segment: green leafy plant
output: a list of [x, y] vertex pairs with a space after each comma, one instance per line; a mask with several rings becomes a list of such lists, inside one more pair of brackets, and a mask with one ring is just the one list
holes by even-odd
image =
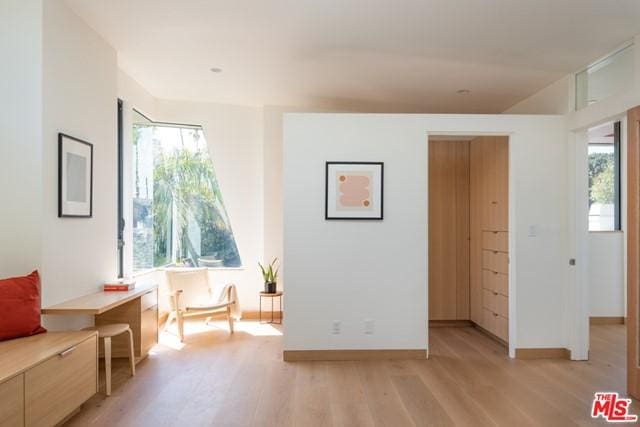
[[606, 204], [610, 204], [614, 203], [615, 196], [614, 169], [614, 165], [611, 161], [594, 179], [592, 189], [592, 199], [597, 203]]
[[277, 258], [272, 259], [274, 260], [265, 268], [259, 261], [258, 263], [265, 283], [276, 283], [278, 276], [279, 268], [280, 267], [276, 268]]

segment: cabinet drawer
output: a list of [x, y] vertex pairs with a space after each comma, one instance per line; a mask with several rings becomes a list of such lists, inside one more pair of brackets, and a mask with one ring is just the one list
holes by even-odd
[[485, 289], [483, 289], [483, 294], [482, 298], [483, 308], [484, 308], [492, 312], [497, 313], [497, 301], [495, 297], [498, 295], [493, 293], [495, 292]]
[[487, 250], [483, 250], [482, 257], [482, 268], [501, 273], [508, 274], [508, 254], [501, 252]]
[[492, 334], [496, 335], [497, 329], [497, 315], [490, 310], [483, 308], [483, 322], [482, 327]]
[[508, 298], [494, 291], [483, 289], [483, 307], [503, 317], [508, 318]]
[[93, 336], [30, 369], [25, 373], [24, 388], [26, 426], [52, 426], [58, 423], [97, 392], [97, 337]]
[[141, 354], [144, 355], [148, 354], [151, 348], [158, 343], [158, 306], [154, 306], [144, 311], [141, 315]]
[[154, 290], [142, 295], [141, 300], [141, 311], [143, 312], [148, 309], [150, 308], [158, 305], [158, 295], [157, 290]]
[[508, 275], [500, 273], [491, 270], [483, 269], [482, 272], [482, 287], [491, 291], [494, 291], [505, 296], [508, 296]]
[[482, 248], [491, 250], [504, 252], [508, 252], [508, 232], [490, 231], [483, 231], [482, 236]]
[[498, 314], [486, 309], [483, 309], [483, 327], [489, 332], [493, 334], [504, 341], [508, 341], [508, 319], [499, 315]]
[[0, 384], [0, 426], [24, 426], [24, 375], [21, 374]]
[[508, 319], [504, 317], [497, 315], [499, 316], [495, 317], [496, 321], [496, 330], [495, 335], [499, 338], [503, 340], [508, 342]]

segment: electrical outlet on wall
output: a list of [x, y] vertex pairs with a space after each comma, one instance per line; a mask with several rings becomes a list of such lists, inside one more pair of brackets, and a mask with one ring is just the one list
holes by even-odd
[[364, 322], [364, 333], [368, 335], [372, 335], [374, 333], [375, 327], [375, 323], [373, 319], [365, 319]]
[[335, 335], [336, 334], [340, 334], [341, 332], [341, 321], [337, 320], [335, 320], [332, 322], [332, 326], [331, 333]]

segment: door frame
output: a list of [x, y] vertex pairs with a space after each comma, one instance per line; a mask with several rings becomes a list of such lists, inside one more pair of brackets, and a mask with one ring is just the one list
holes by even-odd
[[[517, 137], [517, 133], [510, 131], [497, 131], [493, 132], [481, 131], [476, 132], [470, 131], [430, 131], [426, 133], [427, 153], [429, 148], [429, 139], [433, 136], [439, 136], [466, 137], [471, 136], [475, 137], [486, 136], [507, 136], [508, 144], [508, 230], [509, 235], [508, 242], [509, 272], [508, 276], [509, 280], [509, 301], [508, 306], [509, 320], [508, 324], [509, 328], [508, 333], [509, 338], [508, 345], [508, 354], [511, 359], [515, 358], [515, 350], [517, 347], [517, 324], [516, 269], [517, 265], [516, 260], [516, 201], [517, 197], [515, 190], [515, 181], [514, 172], [512, 168], [514, 152], [513, 147], [514, 141]], [[429, 166], [428, 155], [427, 157], [427, 169], [426, 173], [427, 185], [427, 213], [429, 210], [429, 199], [428, 188]], [[429, 262], [427, 262], [427, 314], [429, 303], [429, 284], [428, 280], [429, 274]], [[426, 341], [427, 349], [430, 349], [429, 340], [429, 316], [427, 316], [427, 334]], [[429, 235], [428, 216], [427, 219], [427, 256], [429, 260], [428, 245], [429, 247]], [[429, 357], [429, 351], [426, 357]]]
[[627, 115], [627, 142], [626, 146], [627, 154], [627, 207], [626, 230], [627, 252], [626, 260], [627, 272], [627, 392], [635, 398], [640, 398], [640, 376], [638, 338], [638, 302], [640, 282], [640, 106], [628, 110]]

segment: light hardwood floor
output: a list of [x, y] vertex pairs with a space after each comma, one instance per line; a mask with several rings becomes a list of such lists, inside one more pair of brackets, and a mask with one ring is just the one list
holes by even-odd
[[[184, 348], [180, 349], [176, 341], [165, 335], [148, 359], [139, 364], [135, 379], [129, 381], [126, 360], [115, 362], [112, 396], [105, 399], [102, 388], [67, 425], [74, 426], [373, 426], [451, 425], [470, 426], [498, 425], [505, 426], [555, 426], [604, 425], [604, 421], [594, 421], [588, 416], [594, 391], [625, 391], [625, 331], [622, 325], [592, 325], [591, 358], [590, 362], [573, 362], [562, 360], [509, 360], [506, 355], [506, 349], [472, 328], [432, 328], [431, 333], [431, 360], [420, 361], [314, 362], [282, 362], [282, 338], [277, 329], [252, 322], [240, 322], [233, 337], [224, 328], [224, 322], [216, 323], [221, 329], [204, 328], [194, 324], [186, 325], [200, 330], [186, 336]], [[638, 402], [634, 401], [632, 411], [639, 413]]]

